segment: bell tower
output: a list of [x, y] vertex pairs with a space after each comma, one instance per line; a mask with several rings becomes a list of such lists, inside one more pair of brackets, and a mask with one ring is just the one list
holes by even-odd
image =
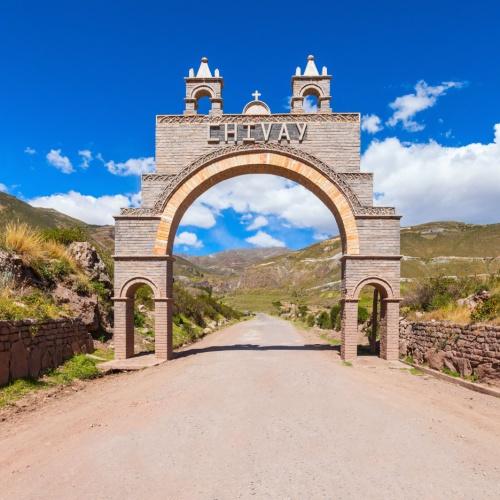
[[184, 115], [196, 115], [198, 108], [198, 100], [203, 97], [209, 96], [211, 104], [210, 115], [221, 115], [223, 106], [222, 92], [223, 84], [223, 79], [219, 74], [219, 70], [215, 69], [213, 76], [208, 65], [208, 59], [203, 56], [198, 70], [195, 76], [193, 67], [189, 71], [188, 77], [185, 77], [186, 89], [185, 106]]
[[304, 113], [304, 99], [310, 95], [317, 97], [318, 107], [317, 113], [332, 113], [330, 105], [331, 98], [330, 91], [330, 83], [332, 76], [327, 74], [327, 69], [324, 65], [320, 75], [315, 63], [313, 55], [309, 55], [306, 67], [302, 75], [301, 68], [297, 67], [296, 72], [292, 79], [291, 113]]

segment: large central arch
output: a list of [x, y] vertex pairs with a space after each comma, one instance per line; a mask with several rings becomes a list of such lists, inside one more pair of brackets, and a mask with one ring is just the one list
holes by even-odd
[[250, 174], [274, 174], [296, 182], [310, 190], [329, 208], [336, 220], [341, 235], [343, 254], [359, 255], [359, 237], [354, 212], [350, 202], [343, 189], [330, 177], [309, 162], [295, 158], [292, 154], [277, 150], [256, 151], [254, 148], [229, 154], [223, 150], [219, 156], [199, 166], [196, 170], [186, 169], [186, 173], [180, 176], [177, 185], [165, 198], [153, 252], [157, 255], [172, 255], [175, 234], [184, 213], [194, 200], [215, 184], [239, 175]]

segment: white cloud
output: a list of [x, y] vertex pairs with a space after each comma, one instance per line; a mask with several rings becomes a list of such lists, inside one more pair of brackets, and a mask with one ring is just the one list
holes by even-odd
[[363, 115], [361, 119], [361, 130], [369, 133], [374, 134], [382, 130], [383, 128], [380, 117], [374, 114], [368, 115]]
[[266, 248], [271, 247], [284, 247], [286, 246], [284, 242], [273, 237], [267, 233], [263, 231], [259, 230], [255, 235], [247, 238], [245, 240], [255, 246], [260, 247]]
[[8, 189], [6, 185], [2, 183], [0, 183], [0, 192], [8, 193]]
[[102, 160], [110, 173], [121, 176], [139, 175], [153, 172], [155, 169], [155, 162], [153, 157], [131, 158], [124, 162], [116, 162], [112, 160], [105, 163], [100, 154], [97, 158]]
[[382, 141], [373, 141], [361, 159], [363, 170], [374, 171], [375, 191], [381, 193], [377, 199], [380, 204], [394, 206], [404, 217], [403, 221], [405, 225], [434, 220], [456, 220], [474, 223], [490, 223], [499, 221], [500, 179], [500, 123], [495, 128], [495, 140], [488, 144], [474, 143], [457, 147], [445, 147], [433, 141], [422, 144], [403, 144], [396, 138], [389, 138]]
[[106, 195], [98, 197], [86, 195], [73, 191], [69, 192], [37, 197], [28, 201], [32, 206], [38, 207], [52, 208], [70, 216], [78, 219], [90, 224], [102, 225], [109, 224], [114, 224], [113, 215], [119, 214], [121, 208], [135, 206], [137, 202], [137, 195]]
[[82, 161], [80, 166], [85, 169], [89, 167], [90, 162], [93, 158], [92, 153], [90, 150], [87, 149], [83, 150], [79, 150], [77, 154], [81, 157]]
[[265, 216], [259, 215], [254, 218], [254, 220], [245, 228], [249, 231], [257, 230], [258, 229], [268, 225], [268, 220]]
[[174, 243], [176, 245], [182, 245], [195, 248], [199, 248], [203, 247], [202, 241], [200, 241], [195, 233], [185, 231], [180, 233], [181, 234], [176, 235]]
[[304, 99], [303, 104], [303, 108], [304, 112], [309, 113], [314, 113], [318, 111], [318, 105], [314, 98], [311, 96], [306, 96]]
[[312, 228], [319, 233], [336, 234], [338, 230], [334, 217], [325, 205], [314, 195], [304, 187], [281, 177], [264, 174], [252, 174], [239, 176], [219, 183], [200, 196], [199, 201], [216, 213], [226, 209], [231, 208], [240, 214], [252, 213], [265, 216], [274, 216], [281, 220], [283, 225], [287, 224], [296, 228]]
[[33, 148], [29, 146], [28, 146], [24, 149], [24, 153], [28, 154], [29, 155], [34, 155], [36, 154], [36, 150]]
[[74, 172], [74, 168], [71, 162], [68, 157], [61, 154], [61, 149], [52, 149], [46, 156], [48, 163], [58, 169], [62, 172], [68, 174]]
[[395, 111], [387, 122], [388, 125], [394, 126], [401, 122], [403, 127], [409, 131], [415, 132], [424, 129], [425, 125], [417, 122], [413, 119], [416, 114], [435, 105], [439, 97], [446, 94], [447, 90], [454, 88], [461, 88], [465, 84], [462, 82], [443, 82], [439, 85], [433, 86], [428, 85], [423, 79], [415, 84], [415, 92], [396, 98], [389, 106]]
[[215, 217], [211, 209], [203, 204], [196, 200], [188, 209], [184, 215], [180, 223], [180, 226], [193, 226], [206, 229], [213, 227], [216, 223]]

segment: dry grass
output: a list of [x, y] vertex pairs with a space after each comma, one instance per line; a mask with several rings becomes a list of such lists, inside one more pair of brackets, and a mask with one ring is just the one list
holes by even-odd
[[63, 261], [76, 275], [80, 271], [77, 264], [71, 255], [67, 251], [66, 247], [62, 244], [51, 240], [45, 240], [39, 232], [29, 226], [25, 223], [11, 223], [7, 225], [3, 239], [2, 246], [7, 250], [20, 255], [27, 264], [30, 264], [37, 260], [48, 260], [53, 259]]
[[421, 313], [417, 315], [414, 311], [408, 314], [408, 319], [419, 321], [428, 321], [432, 320], [441, 321], [448, 321], [460, 324], [468, 324], [472, 321], [470, 316], [471, 312], [466, 306], [460, 306], [455, 304], [451, 304], [441, 308], [431, 311]]
[[52, 241], [43, 241], [43, 251], [46, 257], [63, 261], [69, 266], [74, 273], [78, 273], [79, 269], [77, 264], [73, 257], [69, 254], [65, 246], [59, 243]]
[[6, 226], [2, 244], [7, 250], [19, 254], [28, 264], [34, 260], [42, 258], [44, 254], [44, 242], [40, 234], [25, 223], [11, 223]]

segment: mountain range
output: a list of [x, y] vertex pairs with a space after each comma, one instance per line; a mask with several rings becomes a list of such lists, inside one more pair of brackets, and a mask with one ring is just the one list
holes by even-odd
[[[203, 256], [177, 255], [174, 272], [177, 280], [196, 286], [210, 287], [217, 293], [225, 296], [229, 304], [245, 309], [271, 310], [273, 301], [290, 299], [300, 293], [308, 304], [326, 305], [339, 296], [341, 244], [339, 237], [334, 237], [296, 251], [280, 248], [260, 248], [231, 250]], [[403, 294], [407, 283], [423, 277], [440, 275], [455, 276], [496, 274], [500, 272], [500, 224], [480, 225], [449, 221], [427, 223], [401, 229], [402, 279]], [[85, 229], [91, 241], [109, 256], [113, 254], [113, 226], [93, 226], [50, 209], [36, 208], [6, 193], [0, 193], [0, 230], [10, 221], [25, 222], [37, 228], [80, 226]]]

